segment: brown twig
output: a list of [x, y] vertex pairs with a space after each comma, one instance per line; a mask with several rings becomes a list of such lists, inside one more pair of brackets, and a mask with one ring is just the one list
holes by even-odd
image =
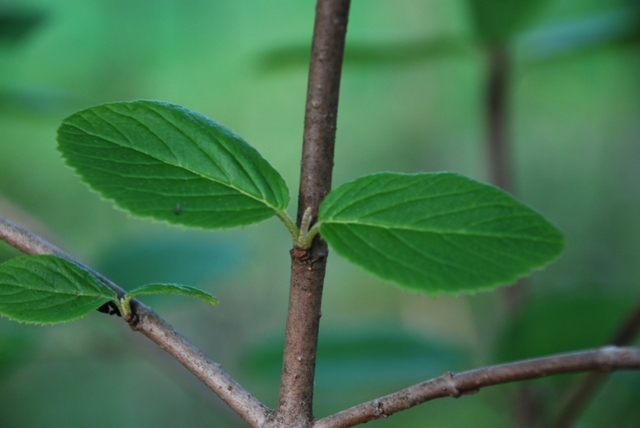
[[[320, 204], [331, 188], [340, 81], [350, 0], [318, 0], [317, 4], [311, 54], [303, 141], [297, 222], [299, 226], [304, 212], [309, 208], [315, 222]], [[313, 418], [312, 402], [322, 294], [328, 249], [325, 242], [316, 238], [308, 250], [293, 249], [289, 305], [286, 328], [282, 375], [278, 409], [271, 420], [271, 426], [288, 427], [301, 427], [309, 425]]]
[[[270, 410], [248, 392], [225, 372], [221, 369], [219, 365], [211, 360], [175, 330], [148, 307], [133, 299], [131, 305], [133, 315], [126, 320], [132, 329], [140, 332], [152, 340], [177, 360], [222, 399], [252, 427], [258, 427], [262, 425]], [[0, 216], [0, 239], [29, 255], [42, 255], [46, 254], [57, 255], [77, 264], [93, 274], [116, 292], [120, 298], [126, 292], [107, 278], [77, 260], [65, 252], [23, 228]]]
[[602, 371], [609, 371], [627, 369], [640, 369], [640, 348], [619, 348], [611, 346], [599, 349], [527, 360], [483, 368], [457, 374], [447, 373], [443, 376], [410, 387], [397, 392], [359, 405], [319, 420], [314, 424], [312, 428], [346, 428], [389, 416], [395, 413], [434, 399], [446, 397], [458, 398], [463, 395], [474, 394], [484, 387], [529, 379], [533, 379], [556, 374], [595, 370]]
[[[599, 387], [602, 386], [607, 377], [605, 373], [591, 372], [582, 381], [573, 391], [568, 401], [559, 414], [558, 418], [552, 426], [554, 428], [566, 428], [578, 417], [581, 411], [585, 409]], [[629, 344], [637, 335], [640, 329], [640, 304], [638, 304], [631, 315], [625, 322], [610, 342], [611, 345], [618, 346], [624, 346]]]

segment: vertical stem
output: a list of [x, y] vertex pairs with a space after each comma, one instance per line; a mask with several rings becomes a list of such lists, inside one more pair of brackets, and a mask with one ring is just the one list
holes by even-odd
[[[502, 44], [490, 47], [488, 55], [488, 76], [486, 105], [488, 125], [488, 132], [487, 147], [489, 166], [489, 178], [493, 184], [508, 192], [513, 193], [512, 171], [508, 131], [509, 133], [508, 99], [510, 79], [510, 59], [508, 50]], [[520, 428], [533, 428], [537, 426], [538, 405], [531, 390], [523, 384], [514, 398], [514, 406], [517, 423]], [[501, 290], [509, 314], [513, 315], [518, 312], [525, 298], [525, 285], [522, 279], [511, 286]]]
[[[489, 71], [488, 76], [486, 106], [487, 111], [488, 129], [487, 147], [489, 166], [489, 179], [495, 185], [508, 192], [513, 193], [512, 173], [508, 131], [509, 118], [508, 113], [508, 97], [510, 78], [510, 62], [509, 53], [504, 46], [498, 45], [490, 48], [488, 62]], [[524, 290], [523, 285], [520, 281], [513, 286], [502, 289], [506, 301], [508, 310], [513, 313], [518, 309], [524, 298]]]
[[502, 46], [495, 46], [489, 49], [489, 70], [487, 94], [488, 132], [488, 147], [490, 182], [506, 191], [511, 191], [512, 184], [510, 175], [508, 146], [507, 139], [507, 95], [509, 75], [509, 60], [507, 50]]
[[[346, 33], [350, 0], [318, 0], [317, 5], [311, 55], [305, 119], [297, 222], [299, 226], [304, 212], [309, 207], [315, 222], [320, 204], [331, 188], [333, 162], [340, 80]], [[277, 410], [269, 422], [269, 426], [301, 427], [310, 425], [313, 419], [312, 405], [317, 344], [322, 294], [327, 256], [327, 244], [316, 237], [308, 251], [292, 251], [292, 271], [279, 404]]]

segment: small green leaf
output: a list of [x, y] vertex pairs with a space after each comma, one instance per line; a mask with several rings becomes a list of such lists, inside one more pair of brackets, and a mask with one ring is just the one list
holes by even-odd
[[[473, 45], [465, 38], [446, 34], [424, 38], [403, 39], [399, 40], [384, 34], [376, 40], [366, 40], [357, 41], [351, 40], [345, 51], [344, 58], [344, 64], [353, 65], [372, 66], [402, 64], [412, 64], [423, 61], [429, 61], [473, 54]], [[300, 43], [285, 45], [267, 51], [261, 55], [259, 65], [265, 72], [274, 72], [286, 70], [295, 67], [304, 67], [308, 66], [310, 55], [310, 45], [306, 41]]]
[[32, 323], [55, 323], [69, 321], [83, 316], [108, 302], [117, 300], [115, 292], [98, 280], [90, 273], [75, 264], [57, 256], [42, 255], [15, 258], [0, 265], [0, 314], [16, 321]]
[[321, 235], [340, 255], [380, 277], [414, 290], [430, 293], [444, 293], [473, 292], [513, 282], [517, 277], [528, 274], [535, 268], [540, 268], [557, 257], [564, 247], [564, 239], [561, 233], [539, 214], [499, 189], [453, 173], [419, 174], [410, 175], [390, 173], [381, 173], [364, 177], [343, 185], [329, 194], [321, 206], [318, 214]]
[[218, 305], [218, 300], [213, 296], [206, 292], [193, 287], [175, 284], [163, 284], [158, 283], [154, 284], [147, 284], [130, 291], [126, 295], [126, 299], [129, 300], [134, 297], [139, 295], [162, 294], [179, 294], [194, 297], [202, 300], [214, 306]]
[[234, 227], [262, 221], [285, 209], [289, 201], [289, 194], [284, 180], [258, 152], [233, 132], [212, 120], [176, 105], [152, 101], [134, 101], [100, 105], [74, 114], [64, 120], [58, 131], [59, 148], [66, 160], [88, 184], [106, 198], [114, 200], [117, 205], [134, 215], [156, 219], [186, 226], [209, 229]]

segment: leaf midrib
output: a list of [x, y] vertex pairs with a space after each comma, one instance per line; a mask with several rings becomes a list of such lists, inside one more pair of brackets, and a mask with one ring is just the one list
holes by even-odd
[[[45, 289], [35, 286], [28, 285], [30, 286], [19, 285], [23, 281], [16, 280], [15, 276], [11, 274], [4, 272], [8, 275], [14, 277], [14, 283], [5, 283], [4, 286], [14, 288], [19, 290], [18, 293], [12, 293], [11, 295], [19, 294], [21, 292], [34, 291], [44, 293], [52, 294], [56, 294], [86, 297], [106, 297], [111, 298], [115, 297], [99, 292], [101, 291], [96, 291], [97, 294], [86, 294], [86, 290], [85, 292], [79, 290], [78, 292], [61, 290], [56, 288]], [[33, 271], [27, 271], [31, 274], [38, 276], [41, 280], [46, 282], [48, 280], [46, 278]]]
[[[213, 177], [206, 176], [199, 172], [178, 164], [164, 160], [133, 147], [128, 147], [113, 141], [109, 138], [87, 131], [74, 124], [67, 122], [65, 124], [70, 127], [74, 128], [90, 136], [101, 139], [118, 147], [128, 149], [149, 157], [164, 164], [168, 164], [176, 168], [182, 169], [200, 177], [225, 186], [235, 190], [239, 193], [250, 198], [262, 203], [275, 211], [280, 212], [280, 208], [274, 206], [264, 199], [259, 198], [229, 183], [225, 183], [224, 181], [214, 179]], [[78, 144], [75, 142], [71, 142], [71, 144], [89, 147], [93, 147], [90, 145]]]
[[320, 229], [323, 224], [339, 224], [346, 225], [365, 226], [389, 230], [405, 230], [413, 232], [422, 232], [431, 233], [439, 235], [463, 235], [496, 238], [501, 238], [522, 239], [526, 240], [550, 243], [556, 243], [559, 241], [555, 240], [541, 239], [541, 238], [528, 235], [512, 235], [501, 233], [479, 232], [473, 232], [461, 230], [448, 230], [425, 228], [427, 229], [417, 228], [412, 228], [407, 226], [393, 225], [387, 225], [357, 221], [346, 221], [326, 220], [320, 222]]
[[[275, 210], [265, 199], [259, 199], [231, 185], [231, 181], [226, 172], [215, 158], [208, 153], [191, 137], [180, 127], [177, 125], [161, 111], [151, 107], [156, 104], [144, 102], [139, 102], [145, 109], [163, 120], [184, 137], [213, 163], [217, 165], [220, 170], [230, 182], [227, 186], [237, 190], [241, 193], [261, 202]], [[260, 192], [260, 187], [254, 178], [246, 168], [229, 149], [228, 147], [216, 138], [218, 148], [227, 154], [237, 168], [241, 169], [247, 178], [252, 182], [256, 189]], [[109, 104], [104, 107], [108, 109], [114, 114], [127, 117], [138, 122], [147, 129], [162, 142], [177, 160], [177, 156], [171, 146], [159, 135], [145, 123], [141, 121], [133, 115], [128, 115], [122, 112], [117, 111]], [[98, 109], [93, 112], [104, 121], [110, 123], [106, 118], [99, 116]], [[191, 122], [201, 128], [201, 124], [195, 120]], [[257, 170], [261, 175], [262, 173], [258, 167]], [[193, 173], [190, 169], [184, 168], [186, 170]]]
[[[45, 289], [35, 286], [24, 286], [19, 284], [22, 282], [15, 273], [7, 272], [5, 270], [4, 274], [8, 276], [13, 280], [13, 284], [9, 283], [5, 283], [6, 286], [20, 289], [24, 291], [33, 291], [52, 294], [72, 295], [87, 297], [106, 297], [113, 298], [114, 296], [104, 294], [100, 286], [90, 285], [98, 295], [91, 294], [87, 294], [77, 287], [77, 283], [84, 282], [90, 283], [92, 280], [81, 277], [78, 278], [77, 272], [69, 271], [67, 274], [51, 269], [46, 266], [43, 267], [53, 273], [63, 277], [78, 290], [78, 292], [61, 290], [56, 288]], [[13, 266], [12, 269], [25, 271], [29, 274], [34, 275], [46, 283], [51, 281], [36, 270], [32, 270], [21, 266]], [[76, 276], [75, 282], [68, 277], [72, 276]]]

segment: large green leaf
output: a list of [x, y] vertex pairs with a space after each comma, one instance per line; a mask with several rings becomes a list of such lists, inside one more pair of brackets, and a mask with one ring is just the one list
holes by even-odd
[[226, 228], [254, 223], [268, 218], [285, 209], [289, 201], [288, 189], [282, 178], [258, 152], [233, 132], [212, 120], [176, 105], [151, 101], [134, 101], [102, 105], [78, 112], [64, 120], [58, 131], [59, 148], [68, 162], [91, 187], [132, 214], [199, 228]]
[[90, 273], [71, 262], [57, 256], [43, 255], [15, 258], [0, 265], [0, 314], [16, 321], [35, 323], [53, 323], [69, 321], [83, 316], [108, 302], [116, 299], [115, 292], [98, 280]]
[[516, 317], [507, 324], [496, 347], [496, 362], [504, 362], [593, 348], [609, 344], [615, 334], [632, 312], [637, 299], [631, 296], [617, 296], [604, 292], [595, 292], [582, 285], [579, 296], [575, 291], [561, 294], [542, 295], [529, 299], [519, 311]]
[[390, 173], [381, 173], [364, 177], [343, 185], [329, 194], [321, 206], [319, 216], [321, 235], [339, 254], [376, 275], [405, 287], [429, 293], [454, 293], [487, 289], [502, 284], [507, 284], [556, 258], [564, 248], [564, 239], [561, 233], [539, 214], [499, 189], [453, 173], [420, 174], [410, 175]]

